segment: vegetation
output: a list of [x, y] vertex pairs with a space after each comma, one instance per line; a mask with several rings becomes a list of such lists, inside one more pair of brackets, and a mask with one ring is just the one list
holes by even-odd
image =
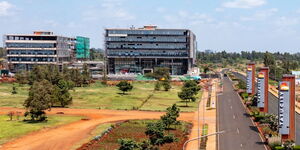
[[132, 84], [130, 82], [126, 81], [122, 81], [120, 82], [116, 85], [119, 89], [119, 90], [123, 92], [123, 96], [125, 93], [126, 92], [131, 91], [133, 88]]
[[167, 108], [167, 113], [165, 115], [161, 116], [161, 121], [165, 124], [166, 128], [166, 129], [170, 129], [171, 125], [178, 125], [179, 123], [179, 121], [177, 121], [178, 116], [179, 118], [180, 109], [175, 105], [177, 104], [173, 104], [172, 106]]
[[90, 50], [90, 59], [96, 61], [100, 61], [104, 60], [104, 51], [101, 49], [97, 49], [93, 48], [91, 49]]
[[3, 58], [5, 53], [4, 54], [4, 50], [1, 46], [0, 49], [0, 58]]
[[186, 107], [188, 106], [187, 103], [190, 101], [195, 102], [196, 98], [195, 96], [197, 95], [201, 88], [202, 87], [198, 86], [197, 82], [193, 80], [189, 80], [185, 82], [181, 90], [182, 91], [178, 93], [178, 97], [182, 100], [186, 102]]
[[30, 116], [32, 121], [43, 121], [47, 118], [44, 111], [46, 110], [50, 110], [52, 105], [53, 93], [53, 86], [50, 82], [46, 80], [43, 80], [39, 82], [34, 82], [32, 87], [30, 89], [29, 93], [29, 97], [25, 100], [24, 105], [27, 111], [26, 110], [25, 117]]
[[166, 134], [165, 130], [170, 130], [170, 126], [174, 124], [178, 124], [177, 119], [179, 116], [180, 109], [174, 104], [172, 107], [168, 107], [167, 109], [167, 113], [165, 115], [161, 116], [161, 120], [154, 122], [147, 123], [145, 134], [147, 135], [149, 139], [141, 142], [138, 142], [131, 139], [119, 139], [119, 141], [120, 145], [119, 150], [128, 150], [141, 149], [139, 150], [146, 149], [158, 149], [165, 144], [174, 142], [178, 139], [172, 134]]
[[157, 67], [159, 68], [155, 68], [153, 73], [149, 73], [145, 75], [145, 76], [149, 78], [153, 78], [157, 80], [157, 81], [154, 88], [155, 91], [159, 91], [161, 88], [162, 87], [163, 87], [165, 91], [169, 91], [172, 88], [171, 83], [171, 79], [169, 68], [165, 68]]
[[170, 130], [170, 126], [173, 124], [178, 124], [178, 122], [176, 121], [179, 116], [180, 109], [174, 104], [172, 107], [168, 107], [167, 109], [167, 113], [165, 115], [161, 116], [161, 120], [158, 121], [153, 123], [148, 123], [146, 129], [145, 133], [148, 137], [149, 139], [139, 143], [131, 139], [121, 139], [119, 140], [120, 146], [119, 150], [123, 150], [146, 149], [159, 149], [159, 147], [165, 144], [174, 142], [178, 139], [176, 138], [175, 138], [173, 134], [167, 134], [166, 136], [165, 130]]
[[[145, 133], [147, 129], [147, 124], [151, 123], [155, 123], [158, 121], [154, 120], [130, 120], [132, 121], [125, 122], [115, 126], [114, 129], [105, 136], [104, 135], [101, 139], [89, 142], [88, 147], [88, 149], [111, 150], [119, 149], [121, 146], [121, 139], [123, 139], [124, 144], [127, 143], [126, 145], [135, 145], [137, 142], [139, 146], [140, 147], [144, 148], [150, 146], [148, 140], [149, 138]], [[161, 150], [170, 150], [168, 149], [177, 150], [181, 150], [182, 148], [183, 143], [188, 139], [189, 132], [191, 127], [191, 124], [185, 122], [181, 122], [181, 124], [176, 127], [177, 128], [169, 131], [164, 131], [164, 134], [172, 134], [179, 140], [176, 142], [168, 143], [163, 145], [158, 148]], [[147, 149], [150, 150], [150, 148]]]
[[[103, 85], [100, 81], [95, 83], [91, 84], [87, 87], [75, 87], [69, 91], [72, 98], [72, 104], [68, 105], [68, 107], [73, 108], [80, 108], [115, 109], [131, 110], [134, 107], [139, 107], [148, 97], [149, 99], [140, 107], [140, 111], [141, 110], [163, 111], [167, 109], [166, 108], [175, 104], [180, 107], [181, 111], [193, 111], [197, 110], [197, 101], [200, 99], [196, 98], [196, 103], [189, 103], [189, 107], [185, 107], [185, 102], [180, 100], [176, 94], [181, 91], [181, 86], [176, 85], [172, 85], [172, 89], [167, 92], [163, 91], [156, 91], [153, 93], [155, 82], [132, 82], [133, 88], [129, 95], [123, 96], [116, 94], [120, 91], [114, 86], [109, 86]], [[11, 91], [13, 84], [4, 83], [0, 83], [0, 90], [1, 100], [0, 107], [13, 107], [22, 108], [23, 106], [24, 100], [28, 98], [28, 92], [31, 86], [15, 84], [17, 90], [17, 94], [11, 94]], [[200, 91], [196, 97], [201, 97], [201, 93]], [[58, 101], [54, 106], [60, 105]], [[149, 98], [150, 94], [152, 96]]]
[[[75, 121], [80, 120], [81, 117], [73, 116], [63, 116], [59, 115], [49, 116], [49, 121], [46, 122], [32, 123], [21, 121], [25, 118], [18, 116], [13, 118], [11, 122], [7, 120], [11, 119], [4, 115], [0, 115], [0, 145], [9, 141], [16, 138], [29, 133], [35, 131], [45, 128], [53, 127], [58, 125], [67, 124]], [[17, 118], [20, 117], [19, 119]]]
[[[90, 79], [90, 74], [86, 64], [84, 64], [82, 74], [77, 69], [73, 69], [69, 70], [64, 65], [62, 73], [60, 72], [58, 66], [51, 65], [43, 66], [35, 66], [32, 71], [28, 72], [21, 72], [16, 75], [17, 82], [20, 84], [28, 84], [32, 86], [29, 91], [29, 95], [23, 104], [27, 110], [24, 116], [30, 116], [32, 121], [42, 121], [46, 120], [45, 110], [49, 109], [53, 106], [58, 104], [63, 107], [64, 107], [72, 103], [72, 98], [68, 90], [74, 89], [74, 85], [79, 86], [88, 86]], [[13, 93], [16, 94], [15, 88], [13, 85]]]

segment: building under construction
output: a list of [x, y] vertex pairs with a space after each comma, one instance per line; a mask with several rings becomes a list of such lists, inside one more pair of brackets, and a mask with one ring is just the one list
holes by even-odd
[[172, 75], [181, 75], [186, 74], [193, 67], [195, 63], [196, 53], [196, 38], [194, 34], [189, 30], [185, 29], [160, 29], [155, 26], [144, 26], [143, 28], [115, 29], [106, 29], [105, 36], [105, 55], [107, 63], [107, 69], [109, 74], [144, 73], [152, 72], [155, 67], [165, 67], [169, 68]]

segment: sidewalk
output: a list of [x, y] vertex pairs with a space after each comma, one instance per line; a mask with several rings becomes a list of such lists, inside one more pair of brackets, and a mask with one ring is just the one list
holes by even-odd
[[[216, 109], [212, 108], [211, 109], [207, 109], [206, 104], [207, 104], [208, 96], [208, 91], [206, 90], [204, 90], [202, 95], [201, 100], [199, 104], [199, 110], [197, 111], [194, 114], [194, 118], [192, 131], [190, 135], [189, 140], [198, 137], [198, 125], [200, 125], [200, 128], [199, 133], [201, 137], [202, 132], [203, 122], [205, 123], [203, 124], [208, 124], [208, 134], [215, 133], [216, 131]], [[216, 137], [215, 135], [213, 136], [208, 137], [207, 145], [206, 149], [211, 150], [216, 150]], [[216, 89], [216, 85], [218, 85], [218, 84], [214, 79], [212, 83], [213, 83], [212, 92], [212, 97], [214, 94], [214, 98], [211, 99], [211, 106], [216, 106], [216, 97], [215, 99], [216, 93], [215, 95]], [[198, 150], [198, 141], [196, 140], [188, 143], [186, 149], [189, 150]], [[198, 112], [199, 111], [199, 124], [198, 121]]]

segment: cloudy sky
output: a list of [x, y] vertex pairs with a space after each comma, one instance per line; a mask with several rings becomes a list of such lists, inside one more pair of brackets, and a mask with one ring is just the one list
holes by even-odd
[[[198, 43], [198, 50], [212, 49], [217, 51], [224, 50], [230, 51], [253, 50], [263, 51], [300, 52], [300, 0], [8, 0], [4, 1], [0, 0], [0, 35], [11, 33], [30, 33], [34, 30], [49, 30], [61, 35], [74, 36], [78, 35], [90, 37], [92, 47], [103, 48], [103, 35], [104, 29], [113, 27], [120, 28], [128, 27], [132, 26], [139, 27], [150, 24], [157, 25], [161, 28], [186, 28], [190, 29], [196, 34]], [[2, 42], [2, 35], [0, 39]]]

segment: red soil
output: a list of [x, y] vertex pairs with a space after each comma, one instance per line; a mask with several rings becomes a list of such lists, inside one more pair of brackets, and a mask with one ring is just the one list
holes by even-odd
[[[24, 136], [17, 139], [4, 144], [5, 145], [0, 146], [0, 150], [57, 150], [69, 150], [74, 145], [83, 139], [87, 138], [93, 129], [97, 126], [103, 123], [119, 121], [124, 120], [149, 119], [158, 119], [165, 113], [163, 112], [132, 111], [105, 110], [89, 109], [77, 109], [59, 108], [55, 108], [46, 114], [55, 114], [62, 111], [66, 115], [73, 115], [84, 116], [89, 118], [89, 120], [82, 120], [78, 121], [65, 125], [60, 126], [55, 128], [50, 128], [41, 130]], [[194, 118], [194, 113], [181, 113], [179, 119], [185, 121], [189, 122], [193, 122]], [[0, 108], [0, 114], [6, 114], [11, 111], [18, 111], [25, 112], [21, 109], [11, 108]]]

